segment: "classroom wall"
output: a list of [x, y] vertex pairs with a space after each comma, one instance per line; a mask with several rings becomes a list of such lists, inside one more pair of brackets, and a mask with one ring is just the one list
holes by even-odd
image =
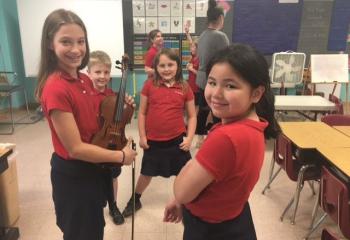
[[[17, 72], [18, 75], [17, 79], [10, 78], [11, 85], [12, 84], [20, 83], [25, 85], [29, 100], [30, 103], [36, 103], [34, 96], [34, 91], [36, 84], [36, 78], [25, 78], [24, 73], [23, 58], [20, 37], [19, 25], [17, 9], [17, 5], [15, 0], [0, 0], [0, 70], [13, 71]], [[127, 87], [127, 91], [132, 94], [134, 88], [132, 84], [135, 82], [137, 92], [139, 92], [146, 77], [142, 70], [135, 70], [134, 73], [130, 73], [128, 78], [129, 80]], [[24, 100], [22, 94], [14, 94], [14, 106], [19, 107], [24, 105]], [[114, 90], [116, 90], [120, 79], [114, 78], [112, 85]], [[342, 87], [341, 94], [341, 98], [345, 101], [345, 87]]]

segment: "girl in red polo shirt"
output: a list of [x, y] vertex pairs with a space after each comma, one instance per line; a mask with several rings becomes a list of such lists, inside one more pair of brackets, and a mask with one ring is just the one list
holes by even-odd
[[279, 126], [274, 116], [274, 96], [270, 88], [270, 82], [267, 63], [264, 56], [248, 45], [234, 44], [216, 53], [209, 63], [207, 69], [208, 80], [205, 90], [205, 98], [214, 115], [222, 120], [219, 124], [215, 125], [204, 141], [195, 158], [189, 161], [176, 178], [174, 184], [175, 200], [168, 204], [165, 211], [164, 221], [177, 222], [181, 220], [183, 213], [184, 232], [183, 239], [188, 240], [207, 239], [205, 240], [229, 239], [252, 240], [257, 239], [248, 202], [248, 198], [258, 179], [264, 158], [265, 146], [265, 138], [275, 138], [280, 130]]
[[153, 29], [155, 30], [150, 31], [148, 35], [148, 41], [150, 46], [146, 54], [145, 55], [145, 65], [144, 69], [148, 76], [148, 78], [153, 77], [155, 71], [153, 67], [153, 62], [155, 57], [157, 53], [163, 46], [163, 39], [161, 31], [157, 29]]
[[[91, 81], [88, 76], [78, 71], [85, 67], [89, 59], [89, 48], [86, 29], [81, 19], [73, 12], [62, 9], [58, 9], [49, 14], [46, 19], [43, 27], [41, 45], [41, 58], [38, 76], [38, 85], [36, 91], [36, 95], [41, 104], [50, 127], [54, 151], [51, 160], [51, 173], [52, 193], [56, 216], [56, 223], [63, 233], [63, 240], [102, 240], [104, 225], [103, 209], [106, 204], [106, 195], [104, 191], [104, 181], [102, 168], [97, 163], [105, 162], [120, 163], [130, 166], [137, 153], [131, 149], [131, 141], [120, 151], [109, 150], [90, 144], [93, 135], [99, 131], [98, 112], [98, 106], [96, 102], [95, 92]], [[130, 98], [128, 103], [133, 104]]]
[[[138, 117], [138, 123], [140, 139], [139, 143], [144, 152], [141, 169], [141, 174], [138, 180], [135, 191], [135, 212], [141, 208], [140, 197], [151, 181], [152, 177], [156, 176], [169, 177], [178, 174], [181, 169], [191, 157], [189, 152], [196, 126], [196, 117], [193, 93], [186, 81], [183, 80], [180, 59], [176, 52], [170, 49], [163, 49], [156, 55], [154, 63], [155, 75], [153, 79], [148, 79], [145, 83], [141, 93], [140, 105]], [[131, 216], [133, 208], [133, 202], [131, 198], [123, 212], [124, 217]], [[184, 112], [187, 111], [187, 131], [184, 120]]]

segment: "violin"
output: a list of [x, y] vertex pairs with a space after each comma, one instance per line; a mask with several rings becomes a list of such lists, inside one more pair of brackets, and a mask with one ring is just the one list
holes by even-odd
[[[108, 96], [101, 102], [100, 109], [100, 121], [101, 127], [100, 131], [95, 134], [91, 143], [107, 149], [116, 150], [121, 150], [125, 147], [127, 143], [127, 139], [125, 135], [125, 125], [131, 122], [132, 117], [134, 112], [134, 107], [124, 103], [125, 98], [127, 77], [129, 57], [125, 53], [122, 58], [122, 62], [116, 61], [117, 64], [121, 64], [121, 67], [116, 67], [121, 69], [122, 73], [121, 81], [118, 93], [114, 96]], [[113, 163], [112, 166], [120, 166], [123, 164], [117, 163]]]

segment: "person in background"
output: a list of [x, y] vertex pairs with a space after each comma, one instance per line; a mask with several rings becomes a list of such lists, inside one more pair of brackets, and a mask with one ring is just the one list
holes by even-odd
[[[199, 66], [199, 59], [197, 53], [198, 42], [197, 39], [192, 39], [192, 38], [189, 32], [189, 26], [185, 24], [185, 30], [186, 36], [190, 44], [191, 58], [191, 59], [187, 65], [186, 64], [186, 68], [188, 71], [188, 82], [194, 94], [195, 98], [196, 115], [198, 113], [198, 109], [199, 95], [199, 89], [196, 83], [196, 77]], [[198, 118], [197, 120], [197, 126], [198, 128]], [[196, 135], [197, 133], [197, 128], [196, 129]], [[202, 142], [198, 143], [201, 144], [201, 143]]]
[[[155, 73], [154, 78], [147, 79], [141, 92], [140, 108], [138, 116], [139, 140], [140, 147], [144, 149], [141, 168], [141, 173], [138, 179], [135, 191], [135, 212], [142, 207], [140, 199], [142, 194], [155, 176], [170, 177], [178, 174], [182, 168], [191, 157], [189, 150], [193, 139], [196, 126], [196, 117], [193, 93], [187, 82], [183, 80], [180, 59], [176, 52], [170, 49], [163, 48], [155, 57], [154, 65]], [[132, 196], [123, 212], [124, 217], [131, 216], [133, 209], [133, 198]], [[184, 121], [184, 112], [186, 112], [187, 120], [187, 130]]]
[[148, 78], [150, 78], [154, 76], [155, 68], [154, 70], [153, 65], [154, 59], [157, 53], [163, 46], [163, 39], [161, 31], [157, 29], [153, 29], [155, 30], [150, 31], [148, 35], [149, 48], [146, 54], [145, 55], [145, 65], [144, 69], [148, 76]]
[[[204, 89], [206, 85], [207, 81], [206, 71], [207, 65], [211, 58], [217, 51], [226, 47], [229, 45], [229, 40], [225, 33], [220, 31], [224, 25], [224, 10], [219, 6], [217, 4], [215, 0], [209, 0], [208, 3], [207, 17], [208, 25], [206, 30], [202, 32], [198, 40], [198, 49], [197, 49], [199, 60], [199, 67], [196, 78], [196, 82], [199, 88], [199, 111], [197, 116], [198, 120], [197, 125], [197, 129], [196, 133], [198, 136], [197, 146], [200, 146], [203, 141], [204, 137], [207, 133], [207, 121], [210, 110], [205, 100], [204, 93]], [[214, 117], [213, 119], [214, 123], [218, 122], [220, 120]]]
[[[106, 195], [104, 189], [104, 176], [100, 163], [105, 162], [129, 165], [135, 160], [136, 153], [131, 146], [133, 140], [129, 139], [127, 145], [121, 150], [110, 150], [91, 144], [92, 137], [99, 131], [98, 110], [94, 96], [95, 92], [92, 82], [88, 76], [79, 71], [87, 65], [89, 58], [89, 47], [86, 28], [79, 16], [72, 12], [64, 9], [59, 9], [52, 12], [46, 17], [42, 31], [41, 46], [41, 55], [36, 92], [36, 96], [42, 107], [50, 128], [54, 152], [51, 159], [51, 174], [52, 194], [56, 216], [56, 223], [63, 233], [63, 240], [102, 240], [103, 236], [105, 223], [103, 213], [103, 209], [106, 204]], [[133, 100], [129, 99], [128, 104], [133, 105]]]
[[[107, 53], [103, 51], [93, 51], [90, 54], [89, 64], [88, 62], [87, 69], [88, 75], [92, 81], [94, 87], [96, 90], [97, 102], [98, 106], [103, 100], [106, 96], [114, 96], [115, 94], [111, 88], [108, 88], [108, 85], [111, 79], [111, 60]], [[118, 185], [118, 181], [117, 177], [121, 174], [121, 167], [119, 166], [102, 165], [105, 171], [105, 180], [106, 186], [107, 200], [109, 208], [109, 213], [113, 220], [116, 225], [124, 224], [124, 218], [121, 213], [117, 206], [116, 200], [117, 200]]]
[[186, 164], [176, 178], [174, 184], [174, 191], [175, 199], [168, 204], [165, 210], [164, 221], [169, 222], [179, 222], [183, 216], [184, 231], [183, 240], [194, 240], [205, 239], [209, 240], [226, 239], [252, 240], [257, 239], [248, 201], [249, 196], [259, 178], [261, 168], [264, 160], [265, 146], [265, 138], [276, 138], [281, 130], [274, 116], [274, 96], [271, 90], [267, 63], [263, 55], [248, 45], [235, 44], [217, 52], [210, 61], [207, 68], [208, 80], [205, 90], [205, 97], [214, 115], [221, 119], [221, 122], [214, 125], [195, 157]]

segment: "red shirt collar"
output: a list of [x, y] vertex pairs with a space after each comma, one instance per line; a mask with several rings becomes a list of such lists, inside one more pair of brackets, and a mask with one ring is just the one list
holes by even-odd
[[68, 81], [76, 81], [80, 79], [81, 79], [81, 74], [82, 73], [78, 72], [78, 78], [75, 78], [71, 76], [71, 75], [64, 71], [60, 70], [56, 72], [58, 73], [56, 74], [59, 74], [61, 78], [62, 78]]
[[[182, 87], [182, 86], [179, 82], [175, 82], [173, 86], [169, 87], [172, 88], [176, 88], [181, 89]], [[166, 81], [165, 81], [161, 79], [162, 80], [159, 80], [160, 85], [162, 85], [166, 86]]]

